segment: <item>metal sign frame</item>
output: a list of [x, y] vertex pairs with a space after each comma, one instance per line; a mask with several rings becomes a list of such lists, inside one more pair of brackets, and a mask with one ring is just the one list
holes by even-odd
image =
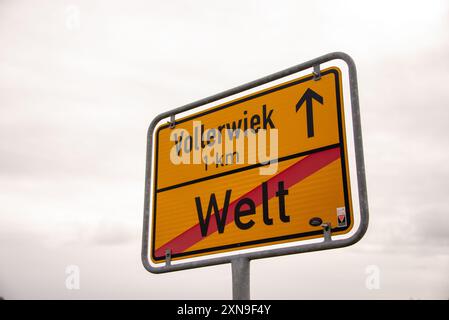
[[[344, 52], [333, 52], [309, 61], [225, 91], [157, 115], [150, 124], [147, 135], [146, 175], [145, 180], [145, 196], [143, 226], [142, 249], [141, 256], [143, 265], [149, 272], [157, 274], [202, 267], [218, 265], [228, 263], [232, 263], [234, 290], [234, 298], [249, 299], [249, 261], [257, 259], [338, 248], [349, 246], [359, 241], [366, 232], [368, 226], [369, 214], [365, 171], [361, 125], [356, 67], [352, 58]], [[313, 67], [313, 73], [315, 77], [319, 77], [320, 64], [337, 59], [343, 60], [348, 65], [349, 76], [352, 119], [358, 190], [360, 213], [360, 224], [357, 230], [353, 235], [346, 239], [332, 240], [328, 226], [324, 225], [323, 230], [324, 241], [319, 243], [306, 244], [282, 248], [245, 253], [174, 264], [170, 264], [170, 252], [167, 253], [166, 263], [160, 267], [155, 267], [150, 264], [148, 255], [149, 243], [149, 233], [151, 185], [151, 178], [153, 150], [153, 133], [158, 123], [165, 118], [170, 118], [175, 123], [175, 115], [239, 93], [265, 84], [304, 70]]]

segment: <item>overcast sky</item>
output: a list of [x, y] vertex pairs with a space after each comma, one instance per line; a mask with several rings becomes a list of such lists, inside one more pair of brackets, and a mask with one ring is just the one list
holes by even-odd
[[[371, 220], [368, 232], [361, 242], [349, 248], [251, 262], [251, 294], [254, 299], [363, 298], [411, 299], [449, 299], [449, 1], [114, 1], [37, 1], [0, 0], [0, 295], [7, 299], [89, 298], [162, 299], [231, 299], [231, 270], [229, 265], [158, 275], [147, 273], [140, 261], [146, 134], [149, 123], [157, 114], [332, 51], [345, 51], [353, 57], [358, 67], [359, 83]], [[68, 290], [65, 286], [67, 265], [80, 266], [80, 290]], [[380, 289], [370, 290], [365, 286], [367, 268], [373, 265], [380, 270]]]

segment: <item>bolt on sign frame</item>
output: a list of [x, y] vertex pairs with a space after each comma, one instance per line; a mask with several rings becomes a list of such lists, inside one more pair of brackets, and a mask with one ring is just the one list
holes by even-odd
[[[172, 110], [160, 114], [154, 118], [149, 127], [147, 138], [147, 147], [143, 233], [141, 258], [145, 269], [153, 273], [163, 273], [188, 269], [231, 263], [233, 278], [233, 295], [235, 299], [249, 299], [249, 264], [250, 260], [300, 253], [345, 247], [358, 242], [366, 232], [368, 226], [369, 216], [362, 137], [356, 67], [352, 58], [347, 54], [340, 52], [334, 52], [256, 80]], [[156, 127], [163, 119], [170, 118], [170, 126], [175, 124], [175, 115], [182, 113], [260, 86], [313, 67], [313, 79], [320, 80], [320, 65], [333, 60], [343, 60], [348, 66], [352, 119], [356, 172], [360, 214], [360, 223], [357, 230], [348, 238], [334, 240], [331, 236], [332, 229], [330, 224], [322, 223], [322, 237], [325, 241], [317, 243], [301, 244], [293, 246], [242, 253], [234, 253], [229, 255], [193, 261], [172, 263], [171, 250], [165, 250], [165, 262], [158, 266], [151, 265], [149, 252], [150, 230], [150, 208], [152, 180], [153, 142]]]

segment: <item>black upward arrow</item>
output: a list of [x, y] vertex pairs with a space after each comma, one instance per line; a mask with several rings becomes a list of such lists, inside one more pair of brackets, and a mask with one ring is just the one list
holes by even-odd
[[296, 113], [306, 101], [307, 126], [308, 136], [309, 138], [314, 136], [313, 110], [313, 99], [317, 101], [321, 104], [323, 104], [323, 97], [318, 94], [314, 91], [309, 88], [308, 88], [302, 96], [299, 101], [296, 105]]

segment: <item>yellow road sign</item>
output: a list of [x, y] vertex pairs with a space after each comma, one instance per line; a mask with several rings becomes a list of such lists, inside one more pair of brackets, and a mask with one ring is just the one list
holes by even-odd
[[[151, 260], [155, 263], [164, 262], [167, 250], [173, 260], [314, 238], [323, 237], [322, 223], [331, 224], [332, 234], [346, 234], [353, 226], [352, 203], [348, 167], [341, 76], [339, 68], [333, 67], [321, 71], [321, 78], [317, 81], [311, 75], [292, 80], [176, 120], [174, 128], [167, 124], [161, 125], [156, 129], [152, 203], [151, 247]], [[226, 154], [226, 149], [211, 162], [210, 146], [225, 140], [229, 132], [238, 131], [267, 132], [268, 154], [276, 145], [271, 143], [277, 138], [277, 153], [270, 164], [262, 163], [261, 155], [247, 146], [237, 152], [237, 134], [229, 137], [234, 151]], [[271, 166], [276, 167], [267, 174], [260, 170]], [[249, 142], [249, 135], [242, 140]], [[277, 136], [269, 135], [276, 130]], [[250, 158], [258, 160], [250, 163]]]

